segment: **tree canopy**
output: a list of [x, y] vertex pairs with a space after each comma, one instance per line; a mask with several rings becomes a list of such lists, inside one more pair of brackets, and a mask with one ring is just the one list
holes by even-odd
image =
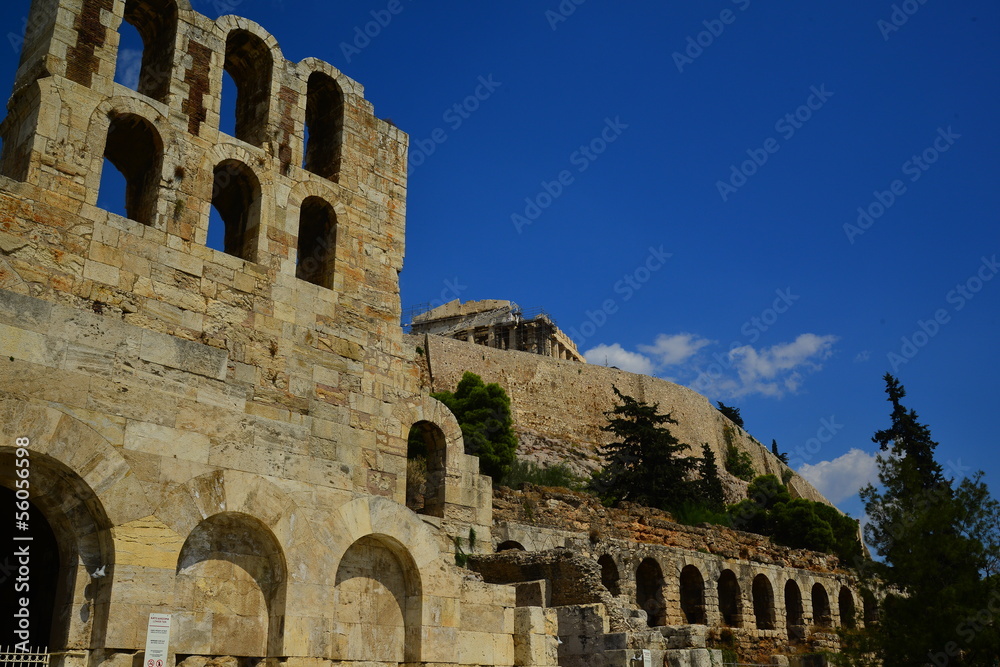
[[454, 413], [462, 431], [466, 453], [479, 457], [481, 472], [493, 478], [494, 483], [500, 483], [509, 472], [516, 459], [517, 438], [513, 430], [513, 423], [510, 408], [510, 400], [504, 389], [495, 383], [485, 384], [479, 375], [466, 371], [454, 392], [446, 391], [433, 393], [432, 397], [442, 402]]
[[883, 560], [862, 568], [870, 588], [882, 589], [880, 623], [857, 637], [847, 636], [846, 654], [870, 651], [887, 667], [918, 664], [991, 665], [1000, 657], [1000, 632], [996, 618], [1000, 608], [1000, 585], [996, 570], [1000, 544], [1000, 506], [990, 495], [980, 473], [960, 480], [947, 479], [934, 455], [937, 444], [931, 437], [929, 428], [918, 421], [917, 413], [901, 405], [906, 392], [896, 378], [888, 374], [884, 378], [891, 409], [889, 428], [877, 431], [872, 439], [884, 452], [878, 456], [880, 486], [868, 485], [861, 493], [870, 521], [865, 530], [866, 539]]

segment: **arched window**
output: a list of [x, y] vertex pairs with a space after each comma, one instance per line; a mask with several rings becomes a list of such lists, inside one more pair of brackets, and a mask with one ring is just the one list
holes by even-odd
[[266, 139], [273, 65], [272, 54], [263, 40], [248, 31], [239, 29], [231, 31], [227, 39], [224, 70], [231, 76], [236, 88], [235, 121], [235, 138], [256, 146], [262, 146]]
[[838, 603], [841, 625], [847, 628], [856, 628], [856, 615], [854, 597], [850, 590], [844, 585], [840, 590], [838, 597]]
[[336, 215], [332, 206], [319, 197], [309, 197], [303, 201], [300, 212], [296, 266], [296, 276], [300, 279], [327, 288], [333, 289], [337, 225]]
[[122, 39], [119, 44], [116, 81], [133, 88], [142, 94], [161, 102], [166, 102], [170, 87], [178, 17], [177, 8], [173, 0], [127, 0], [125, 4], [124, 22], [136, 30], [141, 40], [140, 44], [134, 44], [125, 35], [122, 27]]
[[815, 626], [824, 627], [830, 627], [832, 623], [831, 611], [828, 593], [822, 584], [815, 583], [812, 590], [813, 622]]
[[687, 565], [682, 570], [680, 576], [680, 596], [681, 608], [688, 624], [706, 624], [705, 595], [705, 590], [704, 580], [699, 570], [694, 565]]
[[344, 99], [340, 87], [332, 77], [321, 72], [314, 72], [309, 76], [307, 88], [306, 125], [306, 143], [303, 166], [306, 170], [333, 181], [337, 181], [340, 171], [343, 136]]
[[792, 629], [804, 625], [804, 614], [801, 591], [797, 583], [793, 580], [788, 580], [785, 585], [785, 595], [786, 623], [790, 636], [794, 633]]
[[763, 574], [759, 574], [754, 579], [752, 585], [752, 592], [754, 611], [757, 629], [762, 630], [773, 630], [775, 627], [775, 613], [774, 598], [772, 586], [767, 576]]
[[868, 590], [862, 590], [861, 595], [863, 606], [864, 622], [866, 627], [872, 626], [878, 623], [878, 607], [876, 599], [873, 593]]
[[612, 556], [605, 554], [598, 559], [598, 563], [601, 568], [601, 575], [602, 583], [612, 596], [617, 596], [621, 594], [619, 580], [620, 582], [619, 570]]
[[436, 425], [427, 421], [419, 421], [411, 427], [408, 438], [407, 455], [406, 500], [407, 507], [420, 514], [431, 516], [444, 517], [445, 467], [446, 440], [443, 431]]
[[[132, 114], [112, 114], [104, 151], [105, 169], [109, 163], [119, 171], [124, 180], [124, 209], [126, 217], [146, 225], [152, 224], [155, 217], [163, 150], [161, 138], [152, 124], [143, 118]], [[117, 198], [115, 193], [108, 191], [116, 188], [109, 185], [108, 174], [102, 175], [102, 184], [98, 201], [109, 210], [116, 210], [115, 206], [109, 206], [109, 200]]]
[[639, 607], [647, 612], [647, 623], [649, 627], [666, 626], [666, 608], [663, 593], [664, 578], [659, 564], [654, 558], [646, 558], [640, 564], [636, 571], [636, 601]]
[[728, 569], [722, 572], [718, 582], [718, 594], [719, 606], [723, 624], [729, 627], [742, 627], [742, 604], [740, 587], [735, 573]]
[[[212, 202], [213, 206], [223, 227], [223, 251], [249, 261], [254, 261], [256, 257], [256, 235], [259, 225], [261, 205], [261, 195], [259, 181], [251, 169], [237, 160], [225, 160], [215, 167]], [[212, 228], [208, 231], [212, 237]]]

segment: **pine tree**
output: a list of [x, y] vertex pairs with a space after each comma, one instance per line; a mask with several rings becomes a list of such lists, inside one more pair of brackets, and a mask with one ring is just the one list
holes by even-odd
[[771, 450], [773, 455], [779, 459], [783, 464], [788, 465], [789, 458], [787, 453], [781, 453], [778, 448], [777, 444], [776, 439], [772, 439]]
[[871, 563], [864, 573], [877, 575], [868, 583], [883, 586], [884, 598], [881, 603], [880, 623], [868, 632], [885, 667], [926, 664], [989, 665], [1000, 656], [1000, 639], [995, 618], [981, 619], [982, 610], [1000, 609], [1000, 588], [992, 575], [998, 546], [997, 530], [1000, 525], [1000, 508], [981, 481], [981, 473], [956, 484], [945, 478], [941, 466], [933, 459], [937, 443], [932, 440], [929, 428], [919, 422], [917, 414], [900, 404], [906, 392], [893, 375], [885, 375], [887, 397], [892, 406], [890, 427], [876, 432], [873, 439], [886, 454], [878, 456], [880, 490], [869, 484], [861, 493], [870, 521], [865, 530], [867, 541], [885, 561]]
[[696, 492], [691, 479], [696, 463], [695, 459], [682, 454], [689, 448], [674, 437], [666, 425], [678, 423], [669, 415], [659, 413], [657, 404], [651, 405], [624, 394], [613, 386], [614, 393], [621, 402], [605, 414], [608, 422], [601, 430], [615, 434], [617, 440], [600, 449], [606, 466], [593, 478], [592, 487], [607, 503], [629, 501], [666, 510], [679, 507], [686, 502], [693, 500]]
[[724, 488], [718, 473], [718, 468], [715, 454], [708, 444], [704, 443], [702, 449], [702, 457], [699, 463], [700, 478], [697, 485], [698, 491], [698, 500], [713, 511], [720, 512], [724, 510], [725, 506]]

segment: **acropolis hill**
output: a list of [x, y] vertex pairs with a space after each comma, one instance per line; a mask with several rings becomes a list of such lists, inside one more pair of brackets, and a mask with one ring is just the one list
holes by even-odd
[[[664, 513], [639, 507], [603, 508], [592, 497], [561, 491], [495, 489], [464, 449], [459, 423], [429, 391], [452, 387], [465, 369], [507, 387], [524, 449], [542, 461], [546, 447], [591, 467], [600, 414], [611, 406], [611, 384], [674, 413], [678, 438], [722, 450], [728, 428], [760, 472], [781, 473], [781, 463], [694, 392], [661, 380], [557, 358], [430, 335], [407, 337], [402, 330], [398, 275], [403, 266], [408, 137], [375, 115], [361, 85], [320, 59], [289, 62], [265, 27], [236, 16], [207, 19], [183, 0], [35, 0], [2, 135], [0, 166], [0, 464], [4, 500], [15, 500], [15, 460], [29, 459], [32, 549], [31, 642], [60, 667], [138, 667], [148, 664], [145, 648], [150, 614], [170, 615], [165, 667], [514, 666], [720, 665], [723, 647], [777, 665], [803, 652], [837, 647], [833, 627], [873, 621], [871, 601], [851, 571], [832, 556], [776, 546], [766, 538], [726, 529], [680, 526]], [[407, 438], [417, 427], [428, 442], [430, 491], [420, 514], [406, 506]], [[138, 91], [114, 82], [121, 23], [134, 25], [145, 43]], [[122, 216], [97, 207], [102, 169], [117, 169], [126, 180]], [[223, 71], [237, 84], [235, 137], [219, 131]], [[205, 245], [213, 207], [225, 226], [223, 251]], [[792, 494], [822, 500], [813, 488], [795, 476]]]

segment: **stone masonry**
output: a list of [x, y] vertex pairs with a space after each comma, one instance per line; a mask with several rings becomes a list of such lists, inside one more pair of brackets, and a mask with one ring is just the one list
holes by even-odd
[[[606, 399], [607, 368], [462, 343], [406, 339], [400, 325], [399, 273], [403, 264], [407, 135], [376, 116], [360, 85], [322, 60], [289, 61], [263, 26], [231, 15], [213, 21], [193, 10], [188, 0], [34, 0], [7, 117], [0, 126], [0, 497], [13, 505], [28, 461], [32, 536], [31, 643], [49, 647], [55, 667], [142, 667], [149, 614], [172, 615], [167, 667], [504, 666], [631, 667], [650, 649], [657, 665], [718, 665], [711, 634], [737, 628], [736, 640], [759, 654], [789, 651], [846, 615], [814, 593], [788, 598], [786, 579], [860, 596], [850, 572], [818, 555], [793, 554], [706, 529], [685, 529], [654, 513], [627, 520], [628, 530], [591, 533], [605, 510], [582, 498], [527, 491], [513, 499], [478, 472], [478, 459], [465, 454], [460, 426], [446, 407], [428, 395], [470, 368], [510, 385], [520, 426], [568, 443], [592, 426], [569, 423]], [[726, 424], [711, 422], [704, 397], [648, 378], [618, 373], [614, 382], [678, 411], [695, 437], [718, 443]], [[134, 25], [145, 45], [137, 91], [113, 82], [121, 23]], [[415, 428], [427, 443], [427, 489], [420, 514], [406, 507], [407, 440]], [[544, 424], [555, 403], [524, 409], [541, 382], [552, 391], [580, 394], [573, 413]], [[125, 179], [124, 217], [97, 207], [103, 169], [116, 169]], [[543, 551], [559, 547], [569, 555], [532, 554], [539, 563], [464, 569], [464, 557], [530, 558], [494, 548]], [[223, 71], [236, 83], [235, 137], [220, 131]], [[224, 250], [205, 246], [213, 208], [224, 226]], [[742, 432], [736, 439], [766, 471], [778, 470]], [[571, 573], [585, 573], [585, 594], [563, 594]], [[509, 358], [508, 374], [489, 370]]]

